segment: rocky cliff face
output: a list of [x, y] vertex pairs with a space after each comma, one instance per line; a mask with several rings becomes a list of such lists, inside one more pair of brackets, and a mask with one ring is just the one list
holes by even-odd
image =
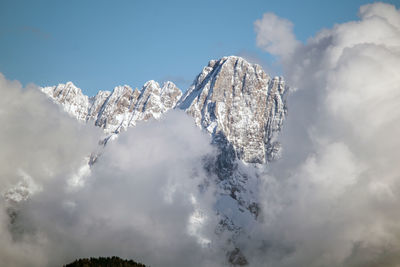
[[61, 105], [66, 112], [70, 114], [74, 117], [81, 121], [86, 121], [88, 113], [89, 105], [89, 98], [85, 95], [83, 95], [81, 89], [77, 88], [72, 82], [68, 82], [65, 84], [60, 84], [56, 86], [48, 87], [41, 88], [42, 92], [43, 92], [57, 103]]
[[[260, 185], [257, 168], [249, 168], [246, 163], [264, 164], [280, 157], [280, 145], [277, 139], [287, 113], [285, 94], [287, 89], [281, 77], [270, 78], [259, 65], [250, 63], [239, 57], [232, 56], [210, 61], [196, 78], [193, 84], [177, 104], [177, 108], [181, 109], [193, 117], [197, 125], [211, 134], [213, 144], [218, 147], [218, 155], [214, 158], [204, 159], [204, 166], [217, 185], [218, 200], [216, 204], [216, 210], [220, 217], [220, 221], [216, 229], [216, 233], [221, 235], [225, 232], [229, 232], [231, 242], [234, 246], [248, 224], [252, 224], [258, 217], [260, 208], [258, 202], [258, 189]], [[234, 265], [245, 265], [247, 261], [239, 247], [227, 252], [228, 259]]]
[[150, 81], [145, 84], [140, 91], [127, 86], [116, 86], [113, 91], [99, 91], [97, 95], [90, 98], [82, 94], [82, 91], [71, 82], [50, 87], [45, 87], [41, 90], [57, 103], [62, 105], [64, 110], [81, 121], [91, 122], [100, 127], [107, 133], [117, 133], [134, 125], [139, 121], [145, 121], [153, 118], [158, 119], [167, 111], [176, 107], [185, 111], [194, 118], [196, 124], [207, 131], [212, 135], [214, 143], [229, 149], [226, 153], [247, 163], [265, 163], [280, 157], [280, 145], [276, 140], [278, 134], [282, 127], [287, 111], [284, 97], [286, 89], [283, 79], [279, 77], [272, 78], [267, 75], [259, 65], [250, 63], [239, 57], [231, 56], [216, 60], [212, 60], [196, 78], [193, 84], [183, 96], [180, 90], [171, 82], [167, 82], [160, 86], [156, 81]]
[[[42, 88], [42, 91], [63, 107], [63, 109], [79, 120], [92, 123], [104, 129], [106, 134], [117, 134], [121, 131], [133, 126], [139, 121], [145, 121], [151, 119], [158, 119], [169, 110], [175, 108], [183, 110], [188, 114], [193, 117], [196, 124], [211, 135], [213, 144], [217, 147], [219, 152], [216, 158], [205, 159], [204, 165], [210, 177], [215, 176], [221, 194], [228, 196], [240, 206], [242, 210], [248, 211], [256, 218], [258, 214], [257, 195], [257, 179], [252, 179], [242, 165], [248, 163], [264, 164], [278, 158], [280, 154], [280, 145], [277, 139], [287, 113], [285, 98], [286, 88], [283, 79], [280, 77], [270, 78], [258, 64], [251, 64], [242, 58], [234, 56], [230, 56], [217, 60], [211, 60], [194, 81], [192, 85], [183, 96], [180, 90], [171, 82], [164, 83], [162, 87], [155, 81], [150, 81], [145, 84], [141, 91], [126, 86], [118, 86], [112, 92], [106, 91], [100, 91], [96, 96], [89, 98], [70, 82], [56, 86]], [[96, 155], [92, 156], [91, 162], [95, 161]], [[111, 137], [107, 137], [105, 143]]]
[[279, 157], [280, 145], [276, 141], [277, 134], [281, 129], [287, 111], [285, 106], [284, 95], [286, 90], [283, 79], [278, 77], [271, 79], [262, 69], [259, 65], [251, 64], [239, 57], [230, 56], [217, 60], [212, 60], [195, 79], [194, 83], [178, 103], [178, 108], [182, 109], [195, 118], [196, 124], [210, 133], [214, 139], [224, 139], [233, 147], [233, 151], [238, 158], [248, 163], [264, 163]]
[[90, 98], [82, 94], [82, 90], [78, 88], [71, 82], [55, 86], [42, 88], [42, 92], [48, 95], [55, 102], [61, 105], [66, 112], [81, 121], [92, 123], [104, 129], [105, 133], [118, 133], [122, 130], [126, 130], [127, 128], [135, 125], [137, 121], [145, 121], [152, 118], [158, 119], [164, 113], [175, 106], [182, 93], [172, 82], [165, 82], [162, 87], [156, 81], [149, 81], [143, 87], [141, 91], [137, 89], [133, 89], [127, 85], [115, 87], [113, 91], [99, 91], [97, 95]]

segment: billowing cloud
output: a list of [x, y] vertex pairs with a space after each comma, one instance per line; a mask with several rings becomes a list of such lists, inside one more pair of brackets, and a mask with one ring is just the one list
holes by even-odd
[[254, 253], [254, 245], [247, 252], [255, 265], [267, 262], [274, 266], [397, 266], [400, 262], [400, 227], [398, 223], [400, 214], [396, 211], [400, 205], [400, 168], [398, 164], [400, 157], [400, 111], [398, 107], [400, 99], [400, 46], [400, 12], [389, 4], [378, 3], [360, 7], [360, 20], [336, 25], [331, 29], [323, 30], [305, 44], [297, 46], [293, 54], [282, 60], [287, 80], [298, 89], [289, 97], [289, 114], [282, 137], [284, 152], [281, 161], [273, 164], [265, 177], [264, 226], [255, 231], [260, 238], [258, 247], [262, 247], [259, 254]]
[[[204, 193], [198, 188], [207, 178], [202, 167], [202, 157], [213, 152], [208, 136], [197, 128], [191, 118], [183, 112], [173, 111], [160, 121], [145, 122], [119, 135], [117, 139], [107, 145], [102, 155], [93, 166], [92, 173], [81, 190], [64, 195], [58, 206], [66, 205], [61, 217], [54, 218], [58, 212], [56, 206], [43, 210], [43, 214], [35, 217], [36, 225], [42, 225], [51, 219], [53, 223], [46, 225], [54, 241], [61, 238], [65, 241], [58, 256], [67, 262], [79, 257], [87, 257], [91, 255], [116, 255], [141, 261], [151, 266], [215, 266], [217, 247], [209, 247], [214, 238], [215, 217], [213, 212], [214, 198], [212, 186]], [[49, 203], [52, 196], [43, 196], [39, 203]], [[80, 248], [71, 247], [70, 244], [76, 244]], [[37, 204], [36, 210], [41, 206]]]
[[258, 20], [254, 23], [255, 30], [257, 34], [256, 41], [258, 46], [262, 49], [274, 55], [286, 57], [292, 54], [293, 52], [299, 44], [295, 37], [293, 33], [293, 24], [288, 20], [277, 16], [273, 13], [265, 13], [262, 19]]
[[[6, 80], [4, 76], [0, 73], [0, 91], [2, 96], [0, 100], [0, 124], [3, 128], [0, 132], [0, 190], [2, 195], [6, 195], [7, 199], [22, 200], [29, 196], [33, 196], [49, 189], [50, 184], [55, 180], [63, 180], [62, 186], [82, 163], [83, 159], [97, 146], [97, 141], [91, 137], [99, 138], [100, 134], [95, 129], [79, 124], [71, 118], [61, 113], [58, 107], [50, 102], [33, 86], [22, 88], [19, 82]], [[2, 197], [0, 201], [0, 258], [3, 265], [10, 266], [27, 266], [30, 262], [35, 266], [44, 266], [47, 260], [46, 254], [43, 247], [47, 246], [47, 238], [38, 232], [25, 235], [23, 231], [29, 232], [29, 229], [20, 228], [18, 223], [12, 225], [11, 222], [16, 219], [16, 207]]]
[[[5, 127], [0, 134], [1, 181], [0, 222], [0, 258], [2, 263], [8, 266], [60, 266], [80, 257], [116, 255], [141, 261], [152, 266], [220, 266], [226, 259], [218, 256], [219, 250], [214, 232], [217, 218], [213, 208], [215, 201], [213, 185], [205, 182], [209, 180], [203, 168], [203, 157], [214, 153], [209, 136], [198, 129], [191, 118], [182, 111], [171, 112], [162, 120], [139, 124], [108, 144], [90, 170], [87, 166], [87, 157], [98, 149], [98, 141], [101, 137], [100, 130], [79, 123], [62, 112], [33, 86], [23, 89], [18, 82], [9, 82], [1, 75], [0, 123]], [[208, 190], [200, 190], [202, 183]]]

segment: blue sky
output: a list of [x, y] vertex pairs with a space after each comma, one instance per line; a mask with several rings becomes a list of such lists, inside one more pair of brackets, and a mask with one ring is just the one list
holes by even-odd
[[[293, 22], [295, 35], [303, 42], [323, 28], [331, 27], [336, 23], [357, 19], [359, 5], [374, 2], [365, 0], [307, 1], [284, 0], [274, 1], [146, 1], [34, 1], [0, 0], [0, 71], [9, 79], [18, 80], [25, 84], [32, 82], [40, 86], [51, 85], [72, 81], [88, 95], [93, 95], [99, 90], [112, 90], [116, 85], [125, 84], [140, 88], [146, 81], [153, 79], [157, 81], [173, 80], [184, 92], [208, 60], [228, 55], [241, 55], [262, 64], [275, 74], [280, 74], [273, 58], [256, 46], [254, 27], [254, 21], [261, 18], [264, 12], [272, 12]], [[399, 8], [399, 1], [384, 1], [394, 4]]]

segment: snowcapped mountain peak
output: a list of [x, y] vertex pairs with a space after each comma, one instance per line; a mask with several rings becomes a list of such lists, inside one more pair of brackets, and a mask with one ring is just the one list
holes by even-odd
[[160, 118], [164, 112], [174, 107], [182, 94], [180, 90], [171, 82], [165, 82], [162, 88], [157, 82], [152, 80], [145, 83], [140, 92], [137, 88], [133, 90], [129, 85], [117, 86], [111, 91], [99, 91], [96, 95], [90, 98], [83, 94], [80, 88], [76, 87], [72, 82], [55, 86], [41, 88], [41, 91], [49, 97], [55, 102], [61, 105], [66, 112], [81, 121], [86, 122], [93, 121], [95, 125], [104, 129], [105, 133], [117, 133], [131, 126], [135, 125], [137, 121], [153, 118]]
[[118, 86], [117, 86], [113, 89], [112, 94], [123, 95], [121, 94], [128, 93], [132, 93], [133, 91], [133, 90], [130, 86], [126, 85], [120, 86], [122, 85]]
[[141, 92], [140, 98], [136, 104], [136, 111], [133, 115], [131, 125], [135, 125], [135, 122], [139, 120], [147, 120], [151, 118], [159, 119], [161, 115], [170, 109], [174, 108], [176, 104], [180, 98], [182, 94], [181, 90], [177, 88], [175, 84], [171, 82], [167, 82], [163, 84], [163, 87], [160, 87], [159, 83], [152, 80], [145, 83]]
[[143, 87], [142, 91], [147, 90], [156, 90], [160, 89], [160, 87], [159, 83], [153, 80], [149, 80], [151, 81], [147, 81], [143, 86]]
[[60, 84], [56, 86], [53, 86], [41, 88], [42, 92], [48, 95], [54, 101], [61, 104], [66, 112], [73, 114], [78, 120], [85, 121], [87, 114], [87, 110], [89, 106], [89, 98], [82, 93], [81, 89], [77, 87], [71, 82], [67, 82], [66, 84]]
[[65, 86], [69, 86], [77, 88], [72, 81], [67, 81], [69, 82], [66, 82]]
[[81, 121], [87, 122], [92, 121], [107, 133], [116, 133], [135, 125], [139, 121], [159, 118], [170, 109], [177, 108], [184, 110], [194, 118], [196, 124], [210, 133], [213, 137], [214, 142], [221, 142], [233, 147], [235, 156], [247, 163], [263, 163], [271, 161], [280, 156], [280, 145], [276, 138], [283, 124], [287, 111], [284, 97], [287, 90], [282, 76], [272, 78], [266, 74], [260, 65], [250, 63], [238, 56], [228, 56], [217, 60], [210, 60], [197, 77], [194, 82], [184, 95], [173, 82], [167, 81], [161, 87], [158, 82], [151, 80], [145, 83], [140, 91], [127, 85], [115, 87], [113, 91], [99, 91], [96, 96], [89, 98], [71, 82], [51, 87], [45, 87], [41, 90], [55, 101], [63, 106], [64, 110]]
[[162, 91], [162, 92], [166, 93], [170, 93], [176, 91], [177, 86], [172, 82], [170, 81], [166, 81], [165, 83], [164, 81], [162, 88], [161, 87]]
[[272, 79], [265, 73], [260, 65], [251, 64], [241, 57], [230, 56], [215, 60], [211, 60], [197, 77], [192, 85], [178, 103], [178, 107], [194, 117], [197, 125], [206, 130], [215, 138], [223, 138], [233, 145], [237, 157], [245, 162], [252, 163], [264, 163], [272, 160], [279, 156], [279, 145], [276, 141], [276, 135], [280, 130], [286, 115], [286, 107], [284, 99], [285, 87], [283, 79], [278, 77]]
[[69, 97], [74, 97], [72, 96], [79, 95], [79, 96], [83, 95], [83, 94], [80, 88], [76, 87], [71, 81], [69, 81], [64, 84], [58, 84], [57, 86], [45, 87], [41, 90], [43, 91], [50, 92], [51, 90], [52, 95], [50, 95], [54, 98], [60, 98], [65, 97], [69, 95]]

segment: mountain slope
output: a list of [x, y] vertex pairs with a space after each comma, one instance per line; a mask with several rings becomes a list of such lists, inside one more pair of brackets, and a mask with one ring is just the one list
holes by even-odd
[[280, 144], [277, 139], [287, 113], [285, 94], [287, 89], [281, 77], [270, 78], [259, 65], [250, 63], [239, 57], [231, 56], [216, 60], [212, 60], [196, 78], [193, 84], [177, 104], [177, 108], [183, 110], [194, 118], [196, 124], [212, 136], [212, 142], [218, 149], [218, 155], [204, 160], [204, 167], [207, 171], [211, 181], [217, 184], [218, 199], [215, 208], [220, 220], [216, 228], [216, 233], [222, 236], [227, 233], [230, 237], [227, 247], [227, 259], [234, 265], [247, 265], [247, 260], [240, 250], [240, 245], [236, 242], [245, 235], [242, 229], [251, 229], [258, 217], [260, 209], [259, 204], [259, 189], [261, 182], [258, 175], [262, 168], [247, 166], [248, 162], [259, 166], [279, 158], [280, 154]]
[[[270, 78], [258, 64], [251, 64], [242, 58], [234, 56], [230, 56], [215, 60], [211, 60], [194, 81], [192, 85], [183, 96], [180, 90], [171, 82], [166, 82], [161, 88], [156, 81], [148, 81], [140, 91], [125, 85], [116, 87], [112, 92], [106, 91], [101, 91], [94, 97], [88, 98], [70, 82], [56, 86], [42, 88], [42, 91], [48, 95], [66, 111], [81, 121], [92, 122], [97, 126], [103, 128], [106, 134], [117, 134], [121, 131], [135, 125], [137, 121], [145, 121], [153, 118], [158, 119], [169, 110], [174, 108], [182, 110], [194, 118], [195, 123], [212, 136], [212, 142], [218, 149], [218, 155], [214, 158], [205, 159], [204, 166], [213, 182], [217, 183], [220, 194], [229, 197], [222, 202], [233, 202], [242, 211], [249, 212], [250, 216], [257, 218], [259, 212], [257, 191], [258, 183], [256, 172], [248, 173], [247, 163], [260, 164], [267, 163], [280, 157], [280, 145], [277, 139], [287, 113], [285, 99], [286, 87], [281, 77]], [[220, 204], [219, 212], [223, 214], [224, 205]], [[92, 156], [90, 162], [94, 162], [97, 155]], [[105, 144], [111, 136], [109, 136], [101, 144]]]
[[53, 101], [62, 106], [64, 110], [77, 119], [84, 122], [91, 122], [104, 129], [105, 133], [117, 133], [130, 127], [135, 125], [137, 121], [147, 120], [151, 118], [159, 118], [164, 113], [175, 106], [175, 105], [183, 93], [171, 82], [164, 83], [162, 87], [155, 81], [149, 81], [143, 87], [141, 91], [132, 88], [126, 85], [115, 87], [113, 91], [99, 91], [96, 96], [90, 98], [84, 95], [81, 90], [75, 86], [72, 82], [55, 86], [41, 88], [42, 92], [49, 96]]
[[[243, 229], [247, 229], [257, 221], [260, 209], [258, 192], [261, 182], [258, 177], [263, 165], [280, 157], [280, 145], [277, 139], [287, 113], [285, 98], [287, 88], [281, 77], [270, 78], [259, 65], [249, 63], [241, 57], [231, 56], [216, 60], [211, 60], [194, 81], [192, 85], [183, 96], [180, 90], [171, 82], [166, 82], [162, 87], [154, 81], [146, 82], [141, 91], [125, 86], [118, 86], [111, 92], [102, 90], [94, 97], [89, 98], [71, 83], [42, 88], [43, 92], [63, 107], [64, 110], [81, 121], [92, 123], [102, 128], [108, 136], [102, 144], [106, 143], [109, 138], [141, 121], [161, 118], [163, 114], [174, 108], [182, 110], [193, 117], [196, 125], [211, 135], [213, 144], [217, 149], [217, 154], [203, 159], [203, 166], [207, 173], [208, 179], [204, 184], [216, 184], [217, 201], [215, 211], [220, 220], [214, 233], [223, 236], [230, 235], [226, 256], [233, 265], [245, 265], [247, 261], [236, 243], [244, 234]], [[91, 156], [90, 163], [94, 163], [98, 155]]]
[[249, 63], [240, 57], [231, 56], [216, 60], [212, 60], [195, 79], [194, 83], [178, 103], [177, 107], [184, 110], [195, 118], [196, 124], [210, 133], [214, 139], [226, 138], [227, 142], [233, 146], [236, 157], [248, 163], [265, 163], [278, 157], [280, 146], [276, 141], [277, 133], [281, 130], [283, 122], [287, 112], [284, 97], [286, 90], [283, 79], [278, 77], [272, 79], [262, 70], [261, 66]]
[[171, 82], [164, 83], [162, 87], [156, 81], [149, 81], [143, 86], [141, 92], [126, 85], [115, 87], [113, 91], [99, 91], [97, 95], [90, 98], [82, 94], [82, 91], [71, 82], [50, 87], [43, 87], [42, 91], [59, 104], [71, 115], [81, 121], [92, 122], [103, 129], [107, 134], [116, 133], [135, 125], [137, 121], [145, 121], [152, 118], [158, 119], [167, 111], [174, 108], [180, 108], [193, 117], [197, 125], [211, 134], [215, 143], [219, 145], [223, 144], [235, 157], [247, 163], [258, 163], [262, 164], [280, 157], [280, 145], [276, 140], [287, 113], [285, 98], [286, 88], [282, 77], [270, 78], [259, 65], [249, 63], [241, 57], [231, 56], [216, 60], [211, 60], [208, 64], [196, 78], [193, 84], [183, 96], [180, 90]]

